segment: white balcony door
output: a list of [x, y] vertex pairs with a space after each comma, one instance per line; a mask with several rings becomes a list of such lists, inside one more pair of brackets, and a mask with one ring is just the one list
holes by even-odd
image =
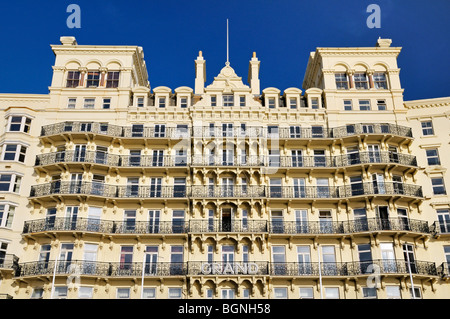
[[145, 264], [145, 274], [149, 274], [154, 275], [157, 273], [158, 253], [158, 246], [148, 246], [146, 247]]
[[380, 247], [383, 266], [382, 272], [388, 272], [386, 273], [392, 272], [396, 272], [397, 266], [396, 268], [395, 255], [393, 245], [392, 243], [380, 243]]

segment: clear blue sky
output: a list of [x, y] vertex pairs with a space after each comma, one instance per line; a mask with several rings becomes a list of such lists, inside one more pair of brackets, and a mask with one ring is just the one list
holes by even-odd
[[[117, 45], [138, 45], [143, 47], [148, 68], [151, 87], [164, 85], [174, 89], [180, 86], [194, 87], [194, 60], [201, 49], [206, 60], [207, 84], [218, 74], [226, 59], [226, 18], [230, 20], [230, 61], [237, 74], [247, 83], [248, 65], [252, 52], [256, 51], [261, 63], [260, 76], [262, 89], [271, 86], [284, 90], [289, 87], [301, 87], [309, 53], [317, 47], [337, 47], [374, 46], [379, 36], [393, 39], [392, 46], [404, 47], [398, 59], [402, 86], [405, 90], [405, 100], [450, 96], [450, 18], [450, 0], [444, 0], [275, 0], [229, 0], [225, 1], [209, 0], [133, 0], [123, 1], [90, 0], [2, 1], [0, 3], [0, 26], [1, 44], [0, 93], [47, 93], [51, 80], [54, 57], [49, 44], [59, 44], [60, 36], [76, 36], [78, 44]], [[65, 23], [69, 15], [66, 11], [67, 6], [73, 3], [81, 6], [81, 29], [69, 29]], [[366, 24], [368, 4], [379, 4], [381, 11], [381, 29], [369, 29]]]

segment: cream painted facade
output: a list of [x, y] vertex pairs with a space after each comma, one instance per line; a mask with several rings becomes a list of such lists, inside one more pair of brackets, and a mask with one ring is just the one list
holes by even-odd
[[56, 57], [52, 82], [47, 95], [0, 94], [0, 108], [2, 124], [0, 170], [0, 258], [0, 296], [8, 298], [307, 298], [412, 298], [412, 283], [416, 298], [449, 298], [450, 224], [450, 201], [444, 186], [450, 184], [446, 169], [450, 164], [445, 156], [449, 149], [448, 131], [450, 98], [404, 102], [397, 61], [401, 48], [391, 47], [390, 39], [379, 39], [375, 48], [318, 48], [310, 55], [302, 88], [260, 88], [259, 75], [260, 62], [254, 53], [250, 60], [247, 86], [229, 64], [206, 86], [206, 61], [201, 51], [195, 62], [195, 88], [150, 87], [142, 47], [78, 45], [74, 37], [61, 37], [61, 45], [51, 45]]

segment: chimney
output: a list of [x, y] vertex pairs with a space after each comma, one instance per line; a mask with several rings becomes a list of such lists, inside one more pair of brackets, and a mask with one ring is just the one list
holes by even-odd
[[199, 51], [199, 55], [195, 61], [196, 71], [195, 85], [195, 89], [194, 94], [199, 94], [199, 95], [204, 93], [204, 86], [206, 79], [206, 70], [205, 61], [202, 55], [202, 51]]
[[379, 37], [376, 44], [376, 47], [390, 47], [390, 46], [392, 42], [392, 40], [390, 39], [383, 39], [380, 37]]
[[75, 37], [69, 36], [62, 36], [64, 37], [60, 37], [60, 41], [62, 45], [66, 45], [69, 46], [73, 45], [77, 45], [77, 42]]
[[251, 93], [254, 95], [260, 95], [260, 87], [259, 72], [260, 62], [256, 56], [256, 52], [253, 52], [253, 56], [251, 60], [250, 59], [248, 78], [248, 82], [250, 85], [251, 89]]

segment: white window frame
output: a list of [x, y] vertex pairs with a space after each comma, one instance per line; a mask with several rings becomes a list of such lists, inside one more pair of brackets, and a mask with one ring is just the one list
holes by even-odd
[[[17, 132], [28, 133], [30, 132], [31, 124], [33, 119], [31, 117], [23, 115], [15, 115], [13, 114], [8, 117], [8, 132]], [[22, 119], [21, 120], [20, 124], [16, 123], [13, 124], [18, 125], [19, 125], [19, 130], [11, 130], [12, 120], [15, 117], [19, 117]], [[27, 120], [29, 120], [29, 123], [27, 123]]]
[[70, 109], [74, 109], [76, 108], [77, 98], [75, 97], [69, 97], [67, 100], [67, 108]]
[[[26, 145], [22, 143], [17, 143], [7, 142], [3, 144], [2, 145], [2, 153], [1, 160], [3, 161], [10, 162], [14, 162], [25, 163], [25, 159], [28, 148], [28, 145]], [[15, 145], [17, 147], [16, 148], [14, 152], [14, 159], [10, 160], [6, 160], [5, 158], [6, 152], [6, 148], [11, 145]], [[26, 148], [25, 149], [25, 151], [23, 154], [23, 161], [20, 161], [19, 159], [22, 154], [22, 147]]]
[[[0, 189], [0, 193], [7, 192], [16, 193], [17, 195], [20, 191], [21, 182], [23, 177], [23, 175], [15, 173], [0, 172], [0, 180], [3, 175], [7, 175], [11, 176], [11, 178], [9, 182], [9, 185], [8, 190], [2, 191]], [[2, 183], [1, 180], [0, 183]]]
[[95, 109], [95, 107], [96, 99], [91, 97], [86, 97], [88, 98], [84, 98], [83, 104], [83, 108], [86, 109]]
[[[169, 287], [168, 292], [168, 299], [182, 299], [182, 288], [176, 287]], [[173, 292], [174, 291], [179, 291], [179, 298], [178, 296], [174, 297], [171, 296], [171, 292]]]
[[[156, 299], [157, 295], [156, 294], [156, 288], [154, 287], [146, 287], [142, 289], [144, 290], [143, 293], [144, 299]], [[146, 290], [148, 294], [149, 291], [153, 291], [153, 297], [145, 297], [146, 295]]]
[[0, 228], [11, 228], [13, 223], [14, 215], [18, 206], [17, 204], [6, 202], [0, 202], [0, 206], [4, 206], [4, 209], [1, 217], [0, 218]]
[[[116, 299], [130, 299], [130, 288], [118, 287], [116, 290]], [[127, 291], [128, 295], [128, 297], [120, 297], [119, 294], [119, 290]]]
[[[91, 299], [93, 298], [94, 288], [91, 286], [80, 286], [80, 287], [78, 291], [78, 298], [81, 299]], [[86, 290], [90, 291], [86, 294], [86, 292], [82, 292], [82, 290]]]

